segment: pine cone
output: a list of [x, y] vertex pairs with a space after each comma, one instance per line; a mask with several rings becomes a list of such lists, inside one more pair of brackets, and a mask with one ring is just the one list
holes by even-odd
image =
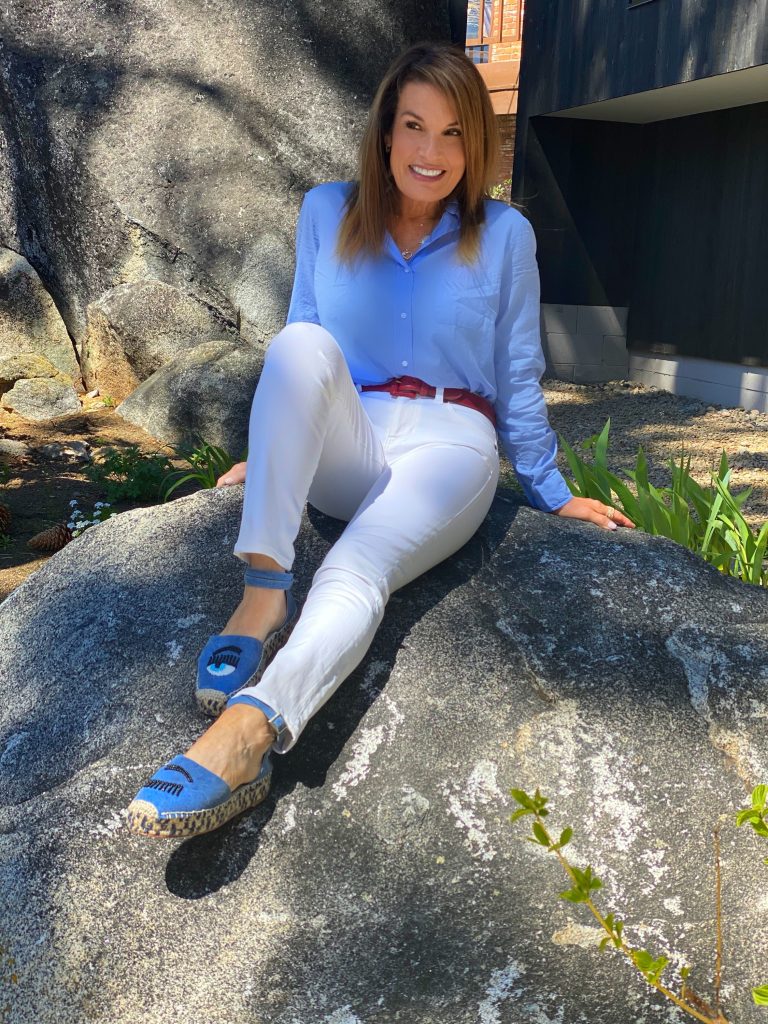
[[73, 535], [66, 524], [58, 524], [37, 534], [27, 542], [27, 546], [34, 550], [53, 553], [63, 548], [67, 543], [73, 539]]
[[11, 521], [11, 513], [10, 508], [6, 505], [0, 502], [0, 534], [8, 534], [9, 532]]

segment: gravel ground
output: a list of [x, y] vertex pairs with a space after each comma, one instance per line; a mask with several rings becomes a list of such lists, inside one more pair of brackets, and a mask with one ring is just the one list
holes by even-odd
[[[626, 381], [586, 386], [546, 379], [544, 388], [552, 425], [572, 446], [600, 431], [609, 416], [612, 423], [608, 465], [615, 471], [634, 467], [638, 446], [642, 444], [648, 458], [650, 477], [658, 486], [668, 483], [667, 460], [678, 457], [682, 446], [691, 455], [693, 476], [701, 483], [707, 485], [724, 449], [729, 456], [735, 489], [754, 488], [744, 510], [749, 523], [757, 527], [768, 518], [768, 415], [712, 406]], [[84, 475], [82, 461], [65, 456], [51, 457], [50, 448], [76, 442], [90, 450], [99, 439], [102, 444], [135, 444], [147, 452], [158, 450], [158, 442], [99, 402], [92, 408], [86, 405], [80, 413], [36, 424], [0, 409], [0, 461], [8, 465], [12, 476], [0, 490], [0, 499], [11, 507], [13, 519], [9, 537], [0, 540], [0, 601], [49, 557], [29, 550], [26, 543], [36, 532], [66, 520], [73, 497], [83, 505], [105, 497]], [[515, 482], [507, 466], [502, 481]], [[566, 459], [560, 454], [561, 469], [568, 474]]]
[[[614, 471], [633, 468], [638, 447], [642, 445], [648, 458], [651, 482], [660, 485], [668, 483], [667, 461], [678, 457], [682, 448], [691, 456], [691, 473], [699, 483], [707, 485], [724, 449], [733, 468], [732, 489], [754, 488], [743, 511], [753, 527], [768, 519], [768, 415], [715, 406], [628, 381], [616, 381], [603, 384], [584, 385], [545, 379], [543, 385], [552, 427], [573, 446], [601, 430], [609, 416], [611, 425], [608, 465]], [[567, 473], [567, 463], [560, 453], [560, 468]]]

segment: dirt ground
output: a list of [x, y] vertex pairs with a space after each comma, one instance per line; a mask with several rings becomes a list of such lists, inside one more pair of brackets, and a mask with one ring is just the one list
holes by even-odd
[[[682, 445], [692, 457], [692, 472], [701, 483], [709, 483], [709, 475], [725, 449], [734, 468], [734, 488], [754, 487], [744, 511], [753, 526], [768, 519], [768, 416], [721, 408], [621, 381], [603, 385], [578, 385], [547, 380], [544, 388], [553, 427], [573, 445], [599, 431], [609, 416], [612, 422], [609, 464], [615, 470], [633, 467], [638, 444], [644, 445], [653, 481], [660, 484], [666, 483], [666, 460], [678, 457]], [[94, 453], [102, 445], [137, 445], [145, 453], [173, 453], [141, 429], [130, 424], [98, 399], [86, 401], [81, 412], [36, 424], [0, 408], [0, 439], [24, 443], [24, 454], [0, 453], [0, 462], [8, 466], [10, 477], [0, 488], [0, 501], [10, 507], [12, 519], [7, 541], [0, 545], [0, 601], [50, 557], [30, 550], [26, 543], [37, 533], [68, 518], [72, 498], [86, 511], [106, 495], [83, 473], [83, 464], [74, 458], [48, 456], [40, 449], [51, 443], [85, 442]], [[114, 506], [119, 512], [143, 503], [135, 502]], [[194, 490], [192, 485], [176, 495]], [[561, 468], [567, 469], [561, 455]]]
[[[33, 536], [54, 525], [68, 522], [71, 500], [76, 498], [84, 512], [90, 512], [94, 502], [107, 500], [100, 486], [88, 480], [83, 471], [84, 463], [72, 457], [50, 457], [40, 451], [43, 446], [56, 442], [67, 444], [74, 441], [85, 442], [94, 454], [101, 445], [123, 446], [136, 445], [144, 452], [172, 455], [171, 451], [141, 429], [127, 422], [111, 408], [106, 408], [98, 400], [90, 405], [86, 399], [82, 412], [41, 422], [27, 420], [0, 408], [0, 439], [22, 442], [27, 448], [26, 454], [12, 455], [0, 451], [0, 462], [8, 466], [11, 475], [5, 484], [0, 486], [0, 501], [10, 508], [12, 517], [6, 546], [0, 545], [0, 601], [52, 556], [30, 550], [26, 544]], [[118, 512], [138, 507], [142, 502], [129, 502], [114, 506]]]

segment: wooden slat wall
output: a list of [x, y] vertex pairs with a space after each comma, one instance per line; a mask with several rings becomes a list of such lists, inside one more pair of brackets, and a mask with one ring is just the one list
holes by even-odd
[[637, 251], [633, 270], [628, 335], [633, 349], [768, 365], [768, 126], [768, 102], [658, 123], [645, 129], [644, 149], [646, 156]]
[[630, 8], [625, 0], [528, 0], [525, 22], [525, 57], [522, 71], [525, 111], [530, 115], [548, 113], [604, 99], [635, 93], [768, 62], [768, 0], [658, 0]]

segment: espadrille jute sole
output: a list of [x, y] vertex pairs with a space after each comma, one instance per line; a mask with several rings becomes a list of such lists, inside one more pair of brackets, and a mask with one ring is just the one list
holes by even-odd
[[226, 693], [219, 689], [207, 688], [200, 688], [196, 690], [196, 701], [201, 711], [210, 717], [218, 717], [224, 710], [228, 699], [247, 686], [255, 686], [261, 679], [266, 669], [278, 651], [288, 640], [297, 620], [295, 615], [290, 621], [286, 622], [284, 626], [273, 634], [264, 642], [262, 656], [258, 668], [248, 680], [236, 690]]
[[135, 799], [128, 807], [128, 827], [131, 833], [142, 836], [162, 838], [188, 838], [217, 829], [236, 816], [256, 806], [266, 798], [270, 788], [271, 772], [262, 778], [238, 787], [225, 802], [213, 808], [196, 811], [179, 812], [172, 817], [161, 818], [153, 805], [146, 801]]

